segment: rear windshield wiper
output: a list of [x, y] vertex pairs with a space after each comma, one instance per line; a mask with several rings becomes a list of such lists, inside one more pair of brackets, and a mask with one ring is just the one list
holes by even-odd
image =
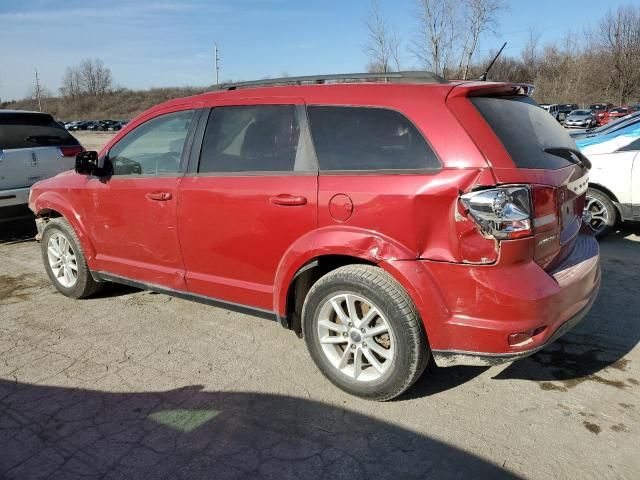
[[590, 170], [592, 167], [590, 160], [583, 154], [578, 150], [565, 147], [555, 147], [551, 148], [545, 148], [543, 152], [563, 158], [570, 162], [581, 166]]

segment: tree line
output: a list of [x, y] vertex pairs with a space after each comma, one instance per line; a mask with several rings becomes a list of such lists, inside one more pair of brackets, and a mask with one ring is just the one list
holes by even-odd
[[[513, 56], [503, 55], [494, 63], [489, 79], [528, 83], [535, 85], [534, 96], [539, 102], [584, 104], [596, 101], [609, 101], [620, 105], [640, 102], [640, 7], [631, 5], [608, 11], [596, 25], [579, 32], [568, 32], [559, 40], [541, 45], [541, 32], [531, 28], [527, 42], [519, 54]], [[387, 22], [377, 0], [372, 0], [365, 22], [369, 38], [364, 50], [368, 58], [367, 70], [381, 73], [402, 70], [408, 57], [423, 68], [450, 79], [471, 79], [480, 77], [498, 49], [481, 56], [478, 48], [489, 32], [495, 34], [492, 44], [498, 39], [499, 15], [509, 6], [502, 0], [416, 0], [414, 8], [415, 32], [411, 37], [402, 39], [395, 28]]]

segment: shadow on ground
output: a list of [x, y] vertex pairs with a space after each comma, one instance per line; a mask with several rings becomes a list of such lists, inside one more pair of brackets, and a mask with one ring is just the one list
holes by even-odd
[[37, 232], [35, 225], [34, 217], [32, 216], [24, 219], [0, 223], [0, 245], [3, 244], [13, 243], [33, 240]]
[[206, 393], [199, 385], [158, 393], [113, 393], [15, 383], [0, 379], [0, 478], [9, 480], [42, 478], [71, 480], [79, 478], [131, 479], [268, 478], [279, 479], [364, 478], [388, 479], [409, 478], [517, 478], [510, 472], [441, 442], [375, 419], [316, 402], [291, 397], [248, 393]]

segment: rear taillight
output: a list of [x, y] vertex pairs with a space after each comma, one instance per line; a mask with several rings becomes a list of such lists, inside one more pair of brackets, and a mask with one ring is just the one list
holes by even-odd
[[540, 186], [536, 186], [532, 189], [533, 209], [533, 226], [536, 234], [557, 229], [559, 219], [558, 210], [558, 206], [557, 189], [553, 187]]
[[499, 240], [523, 238], [532, 235], [531, 206], [531, 197], [529, 187], [522, 185], [516, 186], [507, 186], [472, 192], [462, 195], [460, 198], [468, 213], [473, 219], [484, 234]]
[[83, 147], [79, 145], [74, 145], [72, 146], [59, 146], [58, 148], [62, 157], [74, 157], [85, 150], [84, 149]]

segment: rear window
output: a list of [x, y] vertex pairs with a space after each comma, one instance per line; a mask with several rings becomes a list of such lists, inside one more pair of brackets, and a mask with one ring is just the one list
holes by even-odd
[[365, 171], [369, 170], [412, 171], [440, 168], [440, 164], [435, 154], [416, 127], [400, 113], [389, 109], [365, 107], [309, 106], [308, 111], [311, 130], [319, 165], [320, 171]]
[[58, 123], [54, 121], [52, 117], [48, 115], [30, 114], [0, 114], [0, 149], [15, 149], [69, 145], [78, 145], [78, 141], [72, 136]]
[[503, 97], [474, 97], [470, 99], [501, 141], [516, 166], [520, 168], [537, 169], [556, 169], [565, 167], [572, 163], [562, 157], [545, 152], [544, 149], [563, 149], [576, 150], [576, 145], [560, 124], [551, 116], [543, 110], [529, 97], [517, 96], [505, 96]]

